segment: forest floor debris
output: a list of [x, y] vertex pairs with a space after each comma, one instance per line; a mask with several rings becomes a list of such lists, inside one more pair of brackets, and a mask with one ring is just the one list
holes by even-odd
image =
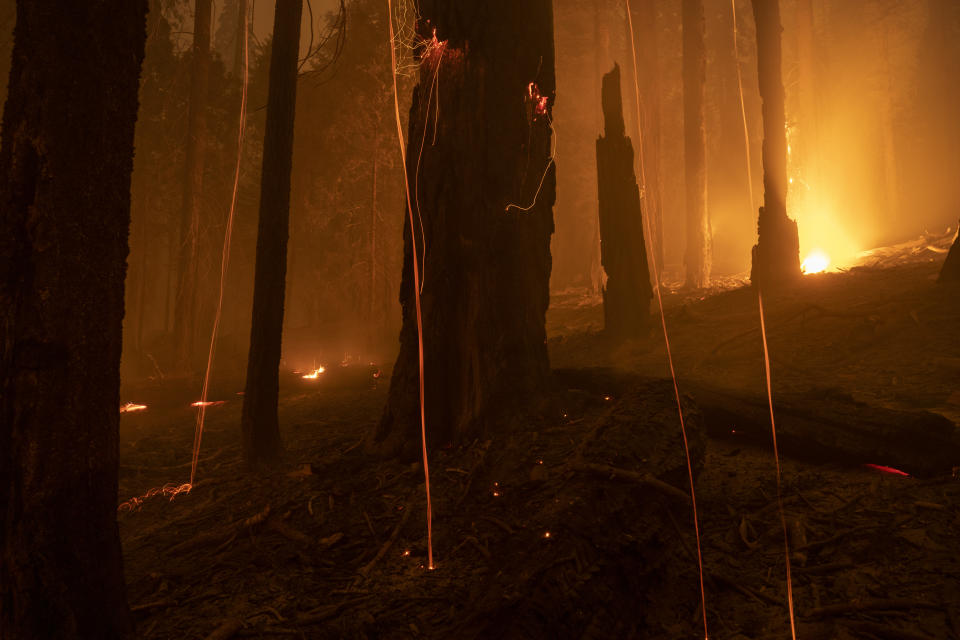
[[[692, 517], [682, 502], [642, 485], [642, 470], [617, 458], [610, 442], [585, 438], [593, 427], [638, 410], [639, 403], [589, 389], [563, 390], [562, 416], [495, 448], [486, 442], [437, 454], [434, 534], [438, 568], [427, 572], [422, 477], [419, 465], [367, 458], [359, 445], [379, 417], [386, 395], [386, 375], [363, 387], [306, 387], [287, 380], [280, 404], [288, 464], [270, 476], [249, 475], [239, 462], [239, 399], [209, 410], [197, 486], [188, 494], [146, 501], [138, 511], [119, 514], [131, 606], [142, 638], [272, 637], [319, 638], [461, 638], [463, 630], [501, 632], [494, 619], [503, 599], [541, 613], [506, 631], [504, 637], [566, 637], [587, 614], [563, 599], [587, 584], [620, 617], [648, 615], [649, 638], [693, 638], [701, 628]], [[798, 561], [793, 576], [800, 638], [831, 640], [862, 638], [960, 638], [960, 560], [954, 550], [960, 533], [960, 481], [946, 474], [920, 480], [858, 465], [823, 464], [783, 459], [784, 503]], [[808, 277], [797, 292], [768, 302], [775, 395], [829, 385], [877, 406], [938, 412], [956, 422], [958, 408], [947, 400], [959, 390], [949, 363], [959, 361], [960, 295], [934, 285], [935, 263], [917, 262]], [[732, 438], [710, 438], [697, 484], [711, 637], [726, 640], [782, 638], [788, 635], [783, 550], [770, 448]], [[689, 302], [671, 296], [667, 315], [682, 390], [685, 379], [743, 389], [763, 389], [762, 353], [754, 332], [756, 306], [750, 290], [731, 290]], [[163, 484], [184, 482], [193, 434], [192, 386], [167, 379], [161, 387], [124, 387], [151, 407], [122, 417], [121, 500]], [[656, 340], [611, 346], [594, 330], [603, 313], [595, 305], [564, 306], [562, 299], [551, 313], [551, 354], [556, 367], [614, 366], [646, 376], [663, 375], [662, 347]], [[622, 575], [602, 563], [601, 552], [621, 553], [626, 567], [639, 566], [635, 540], [614, 540], [614, 532], [638, 537], [646, 503], [671, 514], [660, 534], [678, 541], [670, 574]], [[568, 485], [603, 487], [617, 525], [584, 505], [554, 511], [545, 495], [561, 497]], [[654, 393], [642, 419], [675, 423], [676, 406]], [[541, 593], [522, 593], [496, 576], [519, 568], [554, 577], [545, 583], [528, 574], [518, 578], [517, 588], [550, 585]], [[585, 470], [570, 469], [579, 449], [609, 447], [591, 454]], [[640, 597], [632, 580], [659, 589], [656, 606]], [[563, 543], [574, 530], [589, 531], [596, 544]], [[687, 493], [684, 473], [655, 479]], [[232, 397], [240, 381], [219, 379], [222, 397]], [[554, 435], [568, 444], [544, 447]], [[593, 520], [611, 531], [590, 530]]]

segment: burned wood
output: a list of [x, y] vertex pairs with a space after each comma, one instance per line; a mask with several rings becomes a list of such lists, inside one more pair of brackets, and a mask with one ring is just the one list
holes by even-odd
[[374, 558], [357, 571], [363, 579], [367, 578], [370, 572], [379, 560], [383, 558], [397, 539], [400, 531], [406, 522], [412, 509], [412, 501], [408, 501], [403, 510], [403, 514], [400, 520], [391, 533], [389, 538], [381, 546]]
[[634, 152], [630, 138], [625, 135], [620, 84], [620, 68], [615, 64], [613, 70], [602, 78], [602, 103], [606, 130], [596, 143], [599, 213], [601, 244], [601, 261], [607, 277], [606, 286], [603, 291], [605, 331], [616, 339], [640, 337], [648, 328], [650, 323], [649, 309], [653, 294], [648, 266], [639, 188], [634, 173]]
[[579, 462], [569, 464], [568, 468], [574, 471], [585, 471], [613, 478], [627, 479], [649, 488], [653, 489], [663, 494], [686, 503], [690, 501], [690, 495], [668, 483], [662, 481], [647, 473], [633, 471], [600, 464]]
[[[960, 458], [960, 448], [954, 424], [940, 415], [922, 411], [901, 411], [866, 404], [836, 390], [827, 389], [797, 393], [775, 394], [778, 443], [782, 454], [802, 459], [848, 465], [878, 464], [894, 468], [916, 476], [947, 475]], [[770, 440], [769, 406], [766, 396], [689, 383], [684, 388], [693, 395], [703, 413], [708, 433], [713, 436], [743, 438], [765, 444]]]
[[943, 603], [924, 600], [902, 599], [871, 599], [826, 606], [808, 610], [803, 615], [808, 618], [829, 617], [835, 617], [853, 614], [882, 611], [920, 609], [928, 609], [939, 610], [943, 609]]

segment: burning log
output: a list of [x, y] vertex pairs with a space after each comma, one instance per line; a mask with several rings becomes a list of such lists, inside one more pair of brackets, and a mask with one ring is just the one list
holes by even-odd
[[649, 327], [649, 307], [653, 296], [647, 259], [639, 190], [633, 168], [634, 152], [630, 138], [626, 136], [623, 117], [619, 66], [615, 65], [612, 71], [604, 75], [602, 83], [602, 103], [605, 122], [604, 135], [599, 137], [596, 144], [600, 233], [601, 237], [601, 262], [608, 278], [603, 293], [606, 332], [616, 338], [637, 338]]

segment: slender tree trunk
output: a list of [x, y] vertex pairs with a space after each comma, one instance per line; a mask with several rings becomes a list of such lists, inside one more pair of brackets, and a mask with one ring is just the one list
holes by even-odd
[[751, 281], [761, 288], [778, 286], [800, 277], [799, 250], [797, 224], [787, 216], [786, 204], [787, 192], [787, 149], [785, 125], [785, 103], [781, 72], [781, 31], [779, 0], [752, 0], [757, 36], [759, 86], [762, 104], [764, 138], [762, 147], [763, 165], [764, 206], [760, 208], [758, 224], [758, 241], [753, 250]]
[[146, 285], [148, 273], [148, 254], [152, 244], [148, 238], [147, 227], [147, 213], [149, 205], [151, 192], [150, 188], [144, 188], [140, 213], [140, 220], [138, 225], [138, 233], [140, 244], [140, 259], [138, 267], [136, 312], [137, 314], [135, 340], [138, 360], [142, 358], [143, 352], [143, 336], [145, 319], [146, 295]]
[[662, 85], [660, 66], [660, 53], [658, 41], [658, 24], [656, 6], [654, 0], [643, 0], [644, 12], [639, 20], [634, 23], [639, 25], [640, 34], [638, 40], [642, 70], [640, 79], [643, 102], [642, 123], [643, 127], [641, 141], [644, 151], [644, 196], [643, 201], [646, 206], [645, 213], [649, 220], [649, 227], [652, 237], [650, 241], [657, 264], [662, 269], [664, 264], [663, 245], [663, 183], [661, 171], [661, 140], [660, 93]]
[[0, 155], [0, 519], [0, 639], [118, 639], [133, 630], [125, 593], [117, 519], [119, 368], [130, 211], [130, 186], [139, 78], [146, 37], [147, 0], [118, 0], [64, 4], [47, 0], [22, 0], [18, 5], [13, 59]]
[[[800, 112], [799, 117], [799, 155], [805, 179], [812, 189], [819, 190], [821, 182], [819, 172], [819, 114], [815, 48], [816, 44], [813, 5], [813, 0], [798, 0], [796, 7], [798, 75]], [[816, 191], [806, 197], [812, 197], [815, 205], [818, 195]]]
[[211, 0], [196, 0], [195, 5], [192, 70], [185, 170], [180, 225], [180, 244], [178, 253], [177, 282], [174, 323], [175, 356], [179, 367], [188, 367], [190, 357], [194, 350], [195, 325], [197, 318], [200, 240], [199, 236], [202, 201], [204, 162], [206, 143], [206, 111], [209, 78], [211, 26]]
[[277, 0], [275, 15], [264, 147], [251, 335], [242, 418], [242, 434], [244, 458], [249, 466], [274, 463], [279, 459], [282, 449], [278, 423], [278, 408], [279, 366], [281, 353], [289, 216], [297, 72], [303, 0]]
[[[406, 165], [415, 211], [405, 217], [404, 263], [400, 297], [403, 313], [400, 352], [394, 368], [388, 402], [372, 446], [380, 452], [412, 459], [420, 452], [419, 363], [413, 260], [423, 260], [422, 302], [426, 430], [429, 446], [466, 441], [492, 433], [502, 419], [530, 406], [547, 384], [549, 369], [545, 339], [545, 314], [549, 300], [550, 252], [556, 177], [551, 158], [551, 111], [555, 91], [552, 0], [422, 0], [419, 33], [429, 40], [435, 27], [439, 42], [426, 49], [420, 61], [420, 78], [411, 109]], [[429, 86], [439, 63], [440, 119], [436, 145], [426, 145], [416, 180], [418, 144], [430, 126]]]
[[626, 137], [622, 108], [620, 69], [616, 64], [611, 72], [602, 77], [602, 103], [605, 122], [604, 134], [596, 142], [602, 263], [607, 275], [606, 287], [602, 290], [604, 303], [605, 331], [612, 337], [619, 340], [640, 337], [649, 329], [649, 309], [653, 294], [648, 266], [639, 190], [634, 172], [634, 153], [630, 139]]
[[705, 114], [706, 73], [705, 22], [703, 0], [683, 0], [682, 4], [685, 168], [687, 224], [685, 265], [687, 286], [697, 288], [708, 287], [711, 269], [711, 233], [707, 207], [706, 149]]

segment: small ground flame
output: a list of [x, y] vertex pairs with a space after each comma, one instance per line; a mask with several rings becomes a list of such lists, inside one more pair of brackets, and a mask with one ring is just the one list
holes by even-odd
[[304, 379], [317, 379], [321, 374], [325, 372], [325, 367], [320, 366], [308, 373], [301, 376]]
[[225, 404], [225, 401], [198, 401], [191, 403], [191, 406], [197, 408], [204, 408], [214, 406], [219, 406]]
[[147, 405], [132, 403], [134, 402], [128, 402], [120, 406], [119, 413], [129, 413], [143, 411], [147, 409]]
[[813, 274], [825, 271], [829, 266], [831, 262], [830, 257], [825, 253], [818, 249], [814, 249], [804, 260], [801, 265], [801, 271], [805, 274]]

